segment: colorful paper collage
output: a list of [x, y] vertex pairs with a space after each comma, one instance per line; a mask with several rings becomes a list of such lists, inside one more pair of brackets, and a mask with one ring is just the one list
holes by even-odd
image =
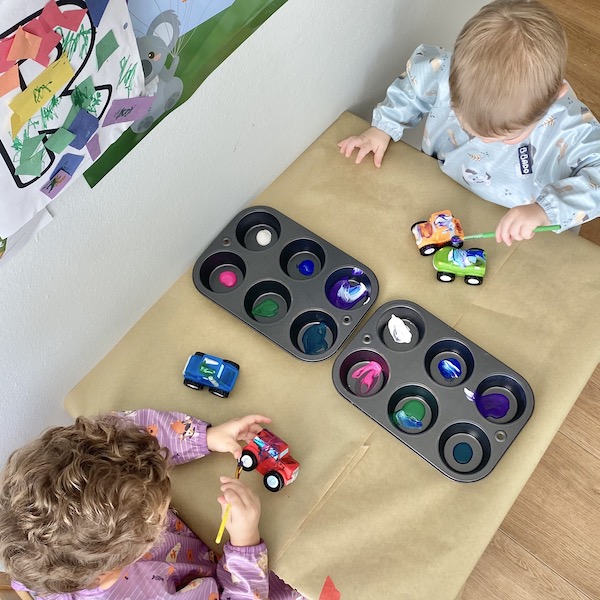
[[[0, 3], [0, 190], [0, 239], [8, 239], [43, 210], [47, 204], [84, 172], [89, 184], [94, 185], [140, 141], [171, 110], [189, 98], [214, 68], [232, 52], [287, 0], [152, 0], [21, 0]], [[167, 52], [155, 52], [159, 40], [168, 48]]]
[[125, 120], [114, 120], [112, 125], [101, 127], [114, 101], [136, 99], [144, 90], [143, 74], [126, 0], [20, 0], [7, 9], [2, 2], [0, 9], [0, 187], [0, 238], [5, 239], [16, 233], [99, 157], [103, 151], [118, 139], [129, 125]]

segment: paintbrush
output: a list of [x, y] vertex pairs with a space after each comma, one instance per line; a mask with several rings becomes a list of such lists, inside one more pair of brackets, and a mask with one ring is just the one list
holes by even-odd
[[[226, 523], [230, 513], [231, 505], [227, 503], [221, 522], [215, 541], [218, 545], [221, 541], [225, 528]], [[242, 466], [241, 462], [238, 462], [235, 473], [234, 475], [235, 479], [239, 479], [242, 470]]]
[[[465, 236], [461, 239], [466, 240], [475, 239], [494, 238], [496, 234], [495, 232], [487, 232]], [[560, 229], [562, 227], [559, 225], [550, 225], [548, 226], [540, 226], [533, 229], [534, 233], [539, 232], [552, 231]]]

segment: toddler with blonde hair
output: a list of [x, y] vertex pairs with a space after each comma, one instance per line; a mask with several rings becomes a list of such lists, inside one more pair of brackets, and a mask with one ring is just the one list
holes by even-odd
[[587, 107], [580, 102], [564, 79], [567, 54], [566, 35], [557, 17], [541, 3], [534, 0], [497, 0], [485, 6], [465, 24], [456, 41], [453, 52], [429, 45], [419, 45], [408, 61], [405, 72], [389, 87], [385, 100], [375, 108], [371, 127], [360, 135], [347, 138], [337, 145], [347, 158], [357, 149], [356, 164], [372, 152], [375, 166], [379, 167], [391, 140], [398, 141], [406, 128], [414, 127], [428, 114], [421, 149], [436, 158], [443, 172], [484, 199], [509, 208], [496, 229], [496, 240], [511, 245], [512, 241], [532, 238], [536, 226], [558, 224], [564, 230], [600, 215], [600, 125]]
[[169, 468], [214, 452], [231, 452], [237, 460], [242, 455], [238, 441], [250, 442], [270, 419], [261, 415], [251, 415], [214, 426], [185, 414], [142, 409], [125, 413], [78, 419], [72, 426], [52, 428], [11, 455], [0, 477], [0, 558], [15, 590], [33, 592], [36, 598], [52, 600], [108, 600], [182, 598], [189, 600], [268, 600], [294, 600], [303, 598], [268, 569], [268, 550], [259, 533], [260, 499], [241, 481], [228, 477], [220, 477], [222, 495], [217, 498], [223, 509], [231, 505], [226, 527], [230, 538], [223, 548], [223, 557], [217, 562], [215, 555], [169, 507], [171, 496]]

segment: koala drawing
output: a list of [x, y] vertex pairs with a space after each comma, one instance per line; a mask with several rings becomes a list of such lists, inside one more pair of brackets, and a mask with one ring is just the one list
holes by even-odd
[[173, 108], [181, 96], [183, 89], [183, 81], [174, 75], [179, 63], [179, 55], [173, 55], [170, 67], [166, 66], [167, 57], [173, 50], [179, 38], [180, 26], [177, 14], [171, 10], [167, 10], [156, 16], [149, 26], [145, 35], [136, 39], [144, 75], [145, 87], [145, 95], [152, 96], [154, 100], [149, 110], [146, 114], [131, 125], [131, 130], [136, 133], [146, 132], [161, 115]]

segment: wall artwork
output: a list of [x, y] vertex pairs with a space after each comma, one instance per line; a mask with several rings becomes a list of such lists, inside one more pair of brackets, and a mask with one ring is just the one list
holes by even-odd
[[[112, 119], [114, 104], [124, 101], [134, 103], [145, 88], [135, 38], [125, 0], [20, 0], [0, 6], [0, 190], [0, 238], [9, 240], [41, 211], [129, 127], [130, 123]], [[129, 65], [130, 77], [124, 77], [124, 65]]]
[[[24, 240], [51, 220], [44, 208], [81, 174], [93, 186], [176, 107], [188, 99], [213, 70], [287, 0], [76, 0], [21, 0], [0, 4], [0, 263], [10, 248], [20, 248], [10, 238]], [[45, 217], [36, 219], [35, 227], [27, 226], [43, 209]]]
[[139, 51], [145, 86], [143, 95], [151, 99], [148, 110], [131, 124], [123, 135], [85, 174], [85, 178], [92, 187], [134, 147], [158, 123], [172, 110], [187, 100], [216, 67], [224, 60], [287, 0], [152, 0], [129, 0], [129, 9]]

